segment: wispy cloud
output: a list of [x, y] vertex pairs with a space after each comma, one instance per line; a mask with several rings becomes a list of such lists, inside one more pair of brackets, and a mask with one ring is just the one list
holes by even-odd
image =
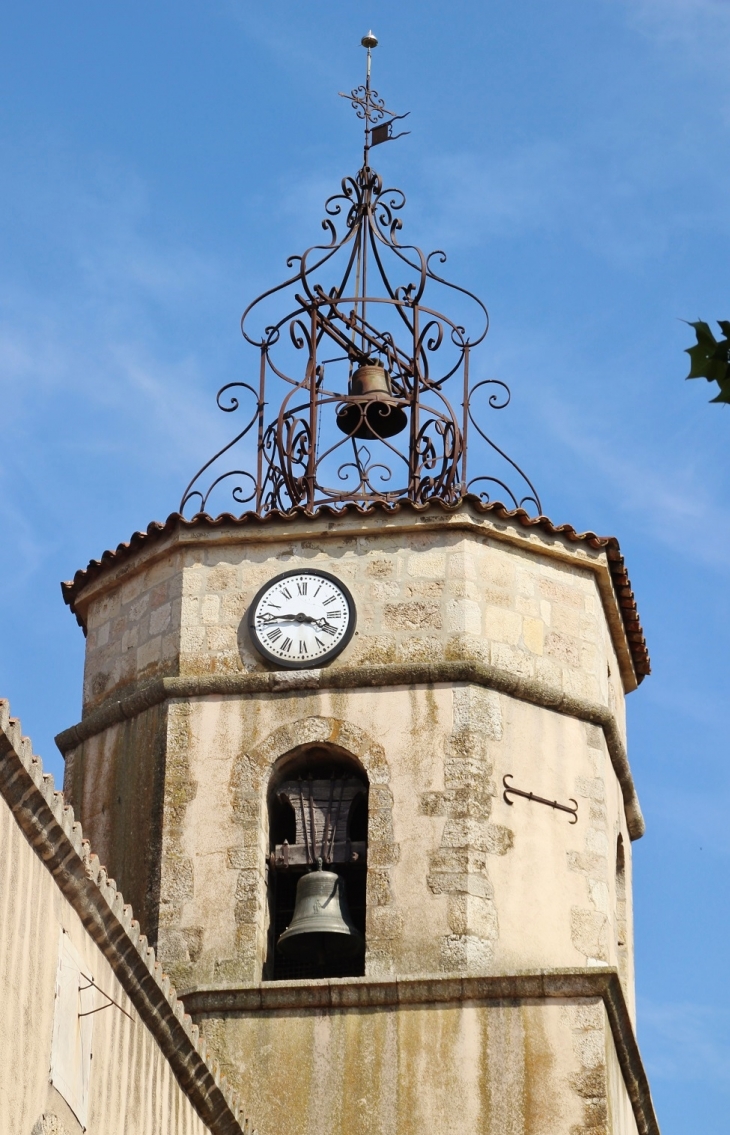
[[[614, 268], [633, 270], [652, 266], [679, 238], [710, 231], [717, 238], [730, 230], [720, 170], [727, 172], [728, 162], [721, 153], [708, 163], [707, 148], [712, 139], [707, 131], [684, 132], [659, 130], [653, 135], [606, 115], [594, 124], [591, 136], [576, 131], [559, 139], [542, 138], [492, 154], [481, 149], [465, 152], [444, 150], [429, 156], [428, 166], [412, 179], [416, 187], [408, 230], [417, 228], [453, 248], [483, 246], [498, 240], [524, 242], [538, 236], [567, 241]], [[693, 196], [691, 204], [686, 197], [690, 186]]]
[[730, 37], [730, 11], [726, 0], [620, 0], [634, 24], [648, 34], [666, 43], [678, 44], [683, 47], [702, 48], [706, 58], [708, 48], [721, 51], [723, 37]]
[[576, 454], [602, 478], [605, 490], [613, 495], [618, 510], [634, 516], [648, 535], [691, 561], [709, 566], [726, 574], [730, 566], [730, 508], [722, 488], [722, 477], [709, 485], [693, 467], [694, 457], [689, 446], [684, 453], [668, 446], [659, 430], [655, 439], [647, 439], [643, 450], [636, 447], [633, 437], [627, 439], [621, 427], [621, 416], [601, 418], [600, 430], [566, 401], [546, 398], [542, 403], [543, 416], [556, 442]]
[[662, 1003], [641, 1001], [639, 1007], [640, 1034], [645, 1049], [651, 1052], [648, 1062], [650, 1075], [656, 1078], [686, 1082], [705, 1082], [730, 1091], [730, 1023], [725, 1012], [712, 1006], [690, 1003]]
[[[421, 175], [413, 179], [419, 190], [418, 201], [423, 215], [419, 220], [426, 231], [436, 230], [447, 243], [461, 244], [467, 233], [478, 239], [527, 233], [536, 229], [554, 228], [575, 196], [571, 170], [572, 161], [569, 148], [558, 142], [546, 139], [516, 147], [505, 153], [490, 157], [482, 151], [437, 153], [430, 164], [428, 177]], [[428, 187], [429, 197], [424, 197], [424, 187]]]
[[[34, 193], [30, 176], [28, 192], [12, 195], [24, 203], [16, 222], [33, 229], [33, 240], [45, 242], [47, 277], [29, 278], [15, 257], [13, 235], [6, 232], [4, 266], [0, 276], [0, 381], [6, 437], [0, 467], [13, 467], [32, 482], [74, 453], [121, 450], [148, 469], [187, 469], [191, 449], [217, 447], [225, 431], [213, 404], [218, 375], [210, 372], [222, 359], [198, 312], [211, 307], [230, 287], [229, 266], [189, 246], [149, 232], [149, 205], [141, 179], [101, 159], [79, 171], [51, 145], [45, 154], [17, 155], [11, 168], [44, 166], [45, 176]], [[49, 179], [56, 183], [52, 202], [44, 199]], [[199, 338], [184, 334], [188, 323], [198, 324]], [[31, 450], [19, 444], [22, 437], [34, 439]]]
[[[662, 830], [681, 831], [682, 846], [700, 849], [706, 864], [706, 870], [727, 872], [730, 849], [730, 834], [727, 823], [728, 808], [730, 804], [730, 787], [725, 782], [725, 769], [722, 759], [711, 761], [705, 753], [699, 754], [697, 745], [687, 751], [687, 759], [697, 764], [701, 760], [706, 770], [714, 767], [715, 780], [711, 792], [685, 787], [673, 787], [655, 780], [651, 788], [651, 825], [661, 824]], [[723, 727], [727, 722], [699, 721], [699, 728], [704, 730], [713, 725]], [[674, 708], [668, 705], [666, 710], [674, 716]], [[684, 691], [684, 697], [693, 696], [693, 692]], [[730, 1047], [730, 1034], [727, 1041]]]

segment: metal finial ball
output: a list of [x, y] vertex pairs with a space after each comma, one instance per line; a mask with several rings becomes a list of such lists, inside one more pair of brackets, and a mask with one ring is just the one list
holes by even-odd
[[363, 36], [360, 44], [370, 50], [378, 46], [378, 39], [370, 30], [367, 35]]

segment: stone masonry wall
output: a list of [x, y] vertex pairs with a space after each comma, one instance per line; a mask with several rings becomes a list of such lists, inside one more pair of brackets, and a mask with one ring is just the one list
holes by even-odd
[[503, 855], [512, 847], [514, 836], [510, 828], [490, 822], [495, 791], [488, 740], [500, 740], [502, 733], [502, 718], [499, 697], [490, 692], [473, 687], [465, 687], [454, 691], [453, 728], [444, 745], [444, 791], [423, 793], [420, 806], [426, 815], [443, 815], [445, 819], [440, 845], [430, 856], [428, 884], [433, 894], [448, 894], [448, 933], [441, 941], [441, 968], [447, 972], [470, 971], [490, 972], [499, 934], [498, 909], [489, 875], [488, 858], [490, 854]]
[[163, 818], [163, 794], [165, 785], [168, 743], [167, 706], [161, 704], [107, 729], [66, 754], [64, 790], [67, 801], [83, 817], [102, 863], [111, 865], [137, 913], [144, 932], [152, 945], [157, 943], [160, 896], [159, 887]]
[[[272, 669], [252, 650], [245, 614], [259, 588], [278, 573], [307, 567], [329, 571], [348, 584], [358, 609], [357, 632], [330, 670], [345, 671], [341, 687], [320, 681], [320, 672], [274, 673], [270, 682], [176, 684], [154, 719], [161, 743], [147, 746], [160, 779], [158, 954], [183, 996], [229, 998], [227, 1011], [202, 1017], [205, 1036], [240, 1084], [271, 1110], [272, 1130], [405, 1132], [430, 1127], [507, 1132], [637, 1135], [601, 1005], [514, 1003], [439, 1005], [438, 983], [541, 970], [584, 972], [616, 965], [633, 1013], [633, 943], [631, 939], [631, 844], [615, 752], [625, 731], [624, 692], [633, 688], [603, 552], [517, 531], [466, 511], [462, 517], [414, 517], [394, 531], [384, 517], [344, 524], [324, 521], [256, 528], [183, 529], [92, 583], [77, 604], [89, 623], [84, 713], [93, 730], [72, 755], [69, 778], [102, 831], [124, 767], [134, 773], [125, 790], [134, 795], [138, 769], [129, 763], [128, 726], [104, 726], [105, 707], [157, 676], [255, 675]], [[433, 1003], [379, 1013], [276, 1009], [238, 1014], [232, 1006], [261, 982], [267, 942], [268, 785], [282, 757], [308, 743], [333, 746], [359, 763], [370, 781], [364, 998], [371, 983], [435, 978]], [[410, 678], [408, 664], [470, 660], [525, 681], [519, 690], [487, 678]], [[297, 1110], [282, 1109], [274, 1068], [291, 1067]], [[576, 808], [576, 814], [504, 792], [507, 786]], [[609, 710], [618, 726], [584, 709], [566, 707], [565, 698]], [[623, 872], [615, 862], [619, 836], [624, 848]]]
[[[620, 833], [629, 848], [622, 797], [601, 730], [567, 716], [476, 686], [357, 688], [288, 697], [283, 693], [191, 698], [167, 704], [162, 745], [153, 749], [161, 802], [159, 900], [160, 951], [179, 986], [227, 986], [260, 980], [267, 934], [265, 792], [276, 761], [310, 737], [343, 745], [367, 770], [371, 782], [367, 973], [504, 971], [531, 965], [595, 965], [619, 960], [619, 922], [630, 927], [630, 899], [616, 898], [615, 846]], [[244, 629], [246, 612], [259, 586], [285, 569], [323, 568], [347, 582], [358, 608], [358, 632], [331, 669], [469, 658], [541, 683], [544, 688], [611, 707], [623, 728], [623, 692], [600, 579], [603, 555], [535, 539], [528, 546], [511, 543], [485, 519], [457, 527], [436, 517], [426, 527], [416, 518], [396, 532], [375, 523], [355, 534], [320, 523], [287, 533], [237, 529], [179, 533], [177, 545], [126, 567], [114, 588], [108, 580], [88, 596], [87, 712], [134, 672], [138, 681], [174, 671], [188, 677], [267, 670]], [[115, 725], [72, 755], [70, 787], [102, 834], [110, 821], [104, 810], [134, 799], [140, 783], [129, 748], [117, 739], [135, 731]], [[579, 801], [578, 822], [538, 804], [503, 799], [505, 774], [519, 787], [551, 799]], [[109, 840], [110, 864], [130, 889], [122, 850]], [[127, 825], [117, 826], [120, 840], [134, 843]]]
[[237, 530], [235, 543], [219, 530], [205, 535], [185, 533], [166, 553], [125, 571], [123, 579], [101, 583], [80, 606], [87, 609], [88, 630], [84, 698], [85, 712], [129, 684], [161, 675], [227, 673], [263, 669], [265, 665], [249, 644], [244, 616], [259, 586], [279, 572], [300, 567], [323, 568], [339, 576], [351, 588], [359, 610], [357, 635], [334, 666], [463, 658], [481, 660], [523, 676], [537, 678], [562, 691], [609, 705], [623, 719], [623, 696], [619, 669], [593, 567], [604, 554], [595, 552], [593, 560], [566, 547], [556, 559], [553, 547], [516, 548], [496, 537], [484, 519], [465, 532], [444, 522], [392, 534], [377, 529], [353, 536], [332, 531], [308, 532], [297, 538]]
[[[280, 1012], [273, 1005], [252, 1014], [204, 1015], [200, 1024], [209, 1043], [220, 1053], [225, 1069], [272, 1125], [267, 1130], [283, 1135], [415, 1135], [425, 1130], [457, 1135], [468, 1129], [481, 1135], [637, 1135], [637, 1125], [615, 1051], [614, 1041], [600, 996], [549, 1000], [520, 997], [448, 1001], [448, 979], [421, 982], [423, 1001], [406, 1005], [388, 1004], [387, 1011], [373, 1011], [379, 997], [389, 990], [347, 987], [342, 990], [343, 1006], [325, 1010], [296, 1003], [295, 990], [285, 990]], [[281, 1093], [281, 1069], [286, 1069], [288, 1092]], [[323, 990], [312, 990], [316, 1005]], [[358, 994], [366, 1004], [357, 1008]]]
[[[241, 697], [231, 696], [197, 698], [171, 704], [160, 891], [160, 955], [179, 988], [233, 988], [261, 980], [268, 932], [266, 890], [268, 836], [267, 787], [280, 759], [303, 744], [331, 744], [360, 762], [370, 781], [366, 973], [374, 977], [428, 972], [503, 973], [531, 967], [619, 964], [619, 924], [613, 853], [617, 832], [629, 844], [621, 793], [607, 753], [582, 722], [468, 684]], [[552, 799], [577, 801], [577, 823], [567, 814], [524, 799], [504, 800], [503, 776], [513, 776], [515, 785]]]
[[83, 697], [85, 709], [102, 701], [110, 692], [122, 689], [144, 677], [178, 674], [180, 654], [184, 646], [182, 607], [182, 593], [184, 574], [179, 553], [172, 552], [144, 570], [127, 572], [91, 606], [88, 620]]

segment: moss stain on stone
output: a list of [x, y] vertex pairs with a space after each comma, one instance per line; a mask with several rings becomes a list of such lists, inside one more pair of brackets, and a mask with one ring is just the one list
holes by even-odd
[[535, 1135], [554, 1129], [558, 1129], [565, 1112], [565, 1101], [560, 1099], [557, 1088], [556, 1061], [545, 1025], [545, 1009], [541, 1012], [538, 1007], [527, 1006], [522, 1009], [524, 1044], [525, 1086], [524, 1105], [526, 1134]]

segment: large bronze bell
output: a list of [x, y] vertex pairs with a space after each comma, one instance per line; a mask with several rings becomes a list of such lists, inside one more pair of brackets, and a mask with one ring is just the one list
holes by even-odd
[[286, 956], [302, 961], [316, 962], [323, 965], [332, 961], [355, 956], [364, 950], [364, 938], [350, 920], [344, 880], [336, 873], [323, 870], [320, 858], [318, 869], [301, 877], [297, 885], [295, 907], [291, 923], [278, 939], [278, 949]]
[[341, 404], [337, 411], [337, 424], [341, 431], [360, 440], [384, 439], [400, 433], [407, 426], [407, 417], [401, 405], [393, 396], [388, 373], [380, 363], [368, 362], [355, 370], [350, 379], [349, 394], [358, 400]]

